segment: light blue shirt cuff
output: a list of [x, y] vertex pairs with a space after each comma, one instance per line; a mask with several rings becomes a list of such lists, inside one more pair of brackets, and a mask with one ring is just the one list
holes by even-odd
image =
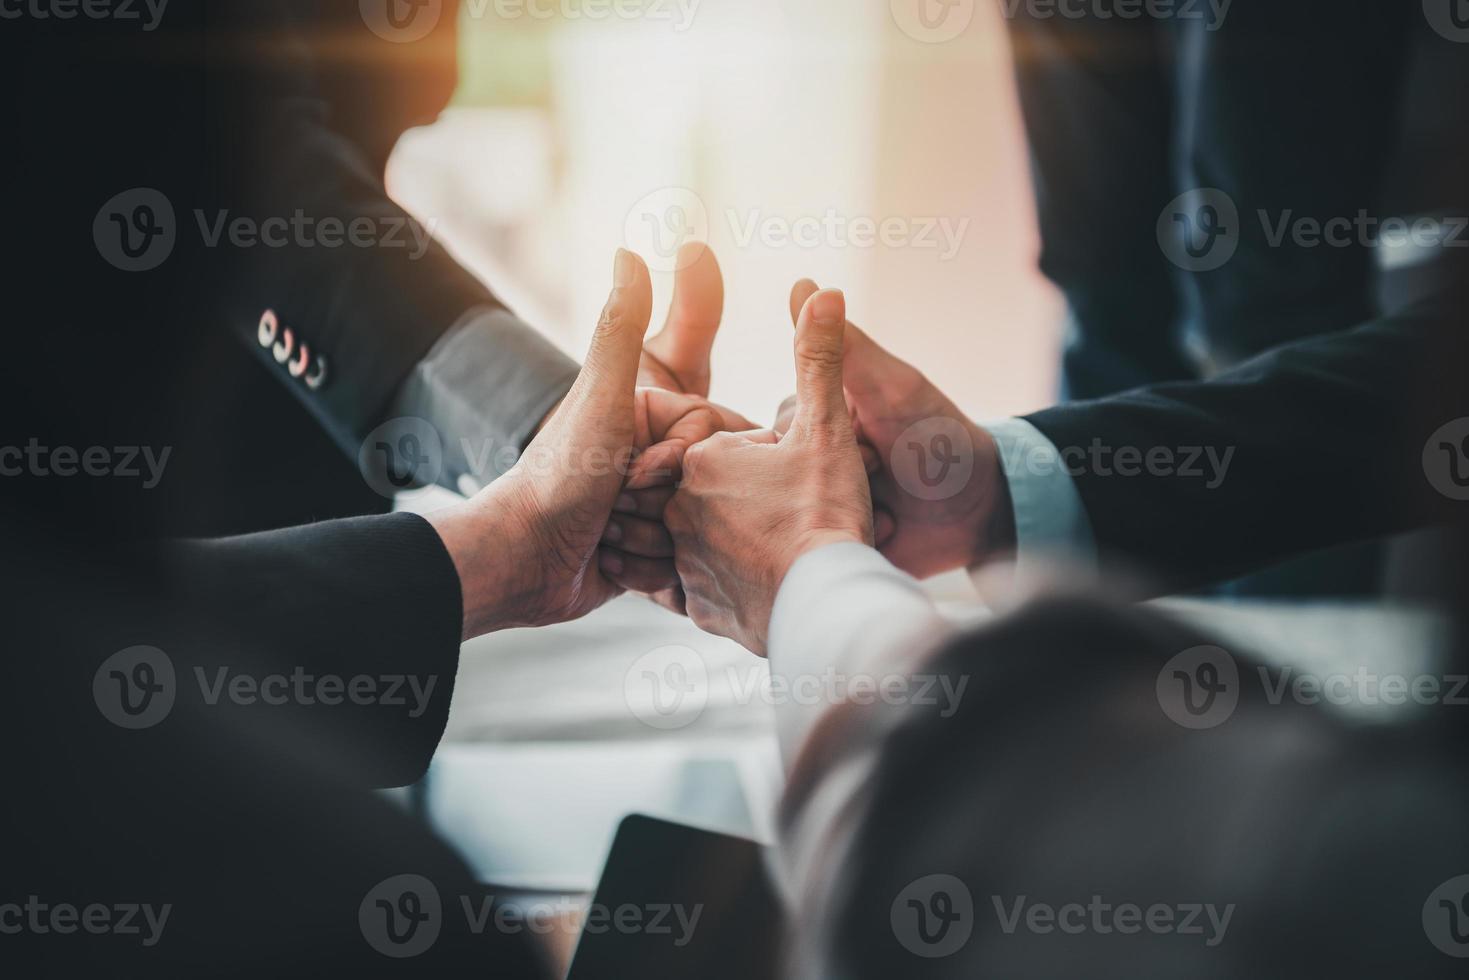
[[984, 424], [997, 446], [1013, 505], [1017, 543], [1017, 574], [1024, 579], [1035, 566], [1061, 562], [1075, 569], [1095, 571], [1097, 564], [1096, 541], [1082, 499], [1057, 447], [1041, 431], [1025, 420], [1014, 418]]

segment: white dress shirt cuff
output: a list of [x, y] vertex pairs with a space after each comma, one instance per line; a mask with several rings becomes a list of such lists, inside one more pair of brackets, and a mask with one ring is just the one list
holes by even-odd
[[874, 549], [858, 543], [838, 543], [809, 552], [796, 561], [782, 583], [773, 606], [768, 639], [768, 651], [772, 680], [789, 693], [776, 707], [776, 730], [784, 761], [789, 766], [811, 728], [827, 707], [840, 700], [901, 703], [912, 683], [910, 673], [914, 664], [935, 647], [953, 629], [939, 614], [931, 598], [915, 579], [896, 568]]

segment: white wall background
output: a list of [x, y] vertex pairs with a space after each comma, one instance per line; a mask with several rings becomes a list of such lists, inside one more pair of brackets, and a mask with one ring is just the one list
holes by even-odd
[[[793, 386], [786, 296], [801, 275], [847, 290], [852, 318], [923, 369], [969, 411], [981, 417], [1027, 410], [1047, 403], [1054, 386], [1060, 305], [1033, 268], [1036, 240], [1024, 151], [1003, 29], [997, 12], [982, 3], [968, 29], [946, 44], [921, 43], [901, 31], [886, 0], [702, 0], [685, 32], [667, 21], [562, 19], [550, 33], [551, 97], [546, 107], [456, 107], [437, 124], [407, 135], [390, 166], [389, 190], [424, 219], [521, 314], [575, 354], [582, 350], [606, 296], [614, 248], [635, 246], [658, 268], [643, 211], [665, 220], [669, 204], [683, 204], [722, 259], [728, 290], [725, 326], [715, 356], [715, 398], [764, 421]], [[898, 219], [913, 234], [935, 220], [964, 231], [956, 253], [922, 243], [857, 247], [846, 234], [823, 234], [816, 245], [740, 239], [752, 220], [783, 226], [833, 212], [844, 221]], [[671, 272], [654, 272], [660, 312], [672, 286]], [[465, 43], [496, 45], [496, 30], [475, 30]]]

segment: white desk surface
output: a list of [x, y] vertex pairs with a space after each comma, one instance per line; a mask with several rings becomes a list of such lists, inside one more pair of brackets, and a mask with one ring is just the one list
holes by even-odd
[[[767, 666], [729, 641], [716, 638], [638, 598], [627, 597], [576, 623], [535, 631], [511, 631], [465, 644], [447, 734], [429, 777], [430, 818], [486, 881], [541, 889], [585, 892], [595, 883], [617, 824], [627, 813], [640, 812], [764, 840], [771, 838], [770, 816], [781, 782], [769, 704], [757, 692]], [[1429, 671], [1446, 629], [1441, 620], [1420, 611], [1336, 605], [1280, 606], [1169, 600], [1158, 605], [1194, 621], [1222, 644], [1323, 672], [1367, 662], [1384, 673]], [[630, 705], [641, 656], [671, 645], [693, 650], [706, 669], [706, 694], [684, 710], [697, 713], [659, 721], [681, 726], [663, 730], [646, 725]], [[945, 610], [964, 622], [988, 617], [962, 577], [950, 577], [933, 586]]]

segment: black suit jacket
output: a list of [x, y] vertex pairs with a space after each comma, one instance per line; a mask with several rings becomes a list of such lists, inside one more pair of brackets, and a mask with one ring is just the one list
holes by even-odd
[[[11, 234], [0, 245], [7, 281], [5, 392], [16, 408], [0, 415], [4, 444], [92, 445], [172, 447], [167, 480], [146, 492], [122, 484], [42, 487], [31, 502], [85, 514], [100, 495], [116, 496], [135, 529], [199, 535], [234, 533], [388, 509], [356, 472], [356, 452], [407, 374], [448, 328], [470, 309], [500, 307], [494, 296], [436, 245], [420, 257], [403, 247], [235, 246], [210, 240], [221, 219], [367, 219], [378, 232], [407, 237], [406, 215], [387, 198], [365, 140], [371, 107], [351, 104], [348, 76], [336, 70], [325, 88], [317, 83], [322, 53], [371, 67], [384, 50], [409, 51], [373, 35], [356, 15], [357, 3], [340, 5], [345, 16], [313, 17], [280, 0], [171, 0], [154, 30], [119, 18], [8, 18], [0, 37], [0, 73], [7, 109], [7, 150], [0, 162]], [[172, 209], [176, 240], [163, 263], [146, 271], [122, 271], [109, 261], [97, 239], [117, 219], [133, 229], [134, 245], [147, 241], [134, 224], [137, 188], [160, 191]], [[398, 125], [430, 115], [447, 90], [440, 68], [426, 83], [431, 92], [383, 115]], [[284, 364], [258, 342], [260, 322], [268, 309], [293, 336]], [[424, 46], [439, 52], [454, 29], [450, 16]]]
[[[1462, 288], [1448, 289], [1370, 324], [1277, 348], [1207, 382], [1159, 385], [1103, 399], [1058, 406], [1028, 417], [1075, 466], [1073, 475], [1095, 534], [1104, 568], [1144, 573], [1155, 590], [1172, 591], [1221, 580], [1309, 550], [1431, 525], [1469, 520], [1469, 504], [1436, 491], [1425, 470], [1424, 452], [1430, 437], [1448, 422], [1469, 416], [1469, 386], [1462, 380], [1469, 353], [1469, 311]], [[1115, 453], [1128, 447], [1144, 458], [1153, 448], [1171, 451], [1174, 467], [1151, 473], [1132, 461], [1133, 475], [1119, 475]], [[1197, 449], [1230, 459], [1221, 480], [1215, 480]], [[1100, 467], [1092, 463], [1094, 445], [1105, 450]]]
[[[47, 530], [0, 517], [8, 545], [0, 565], [0, 581], [19, 610], [0, 705], [0, 735], [5, 739], [5, 802], [0, 807], [0, 969], [10, 975], [59, 977], [103, 974], [165, 976], [542, 976], [541, 966], [520, 933], [479, 924], [493, 896], [415, 814], [369, 791], [414, 780], [424, 772], [443, 729], [457, 664], [460, 610], [453, 566], [433, 530], [417, 516], [397, 515], [176, 547], [161, 555], [62, 550]], [[393, 880], [413, 874], [429, 943], [422, 948], [386, 945], [387, 914], [405, 909]], [[68, 929], [50, 910], [106, 906], [116, 926], [123, 907], [145, 905], [168, 918], [151, 929], [140, 912], [129, 913], [128, 931]], [[404, 676], [438, 680], [425, 699], [395, 681]], [[146, 673], [115, 658], [138, 647], [148, 648]], [[429, 882], [440, 906], [431, 910], [422, 881]]]

